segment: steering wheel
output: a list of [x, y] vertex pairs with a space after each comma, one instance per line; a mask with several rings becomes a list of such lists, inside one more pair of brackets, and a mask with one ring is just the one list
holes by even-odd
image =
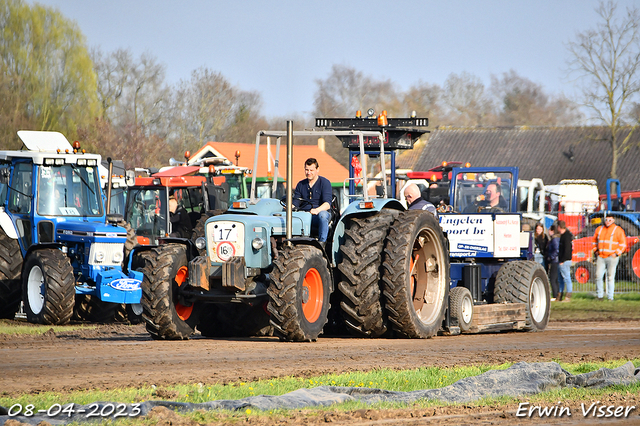
[[[303, 198], [294, 198], [291, 200], [296, 200], [301, 202], [302, 203], [307, 203], [312, 205], [310, 200]], [[286, 196], [280, 199], [280, 203], [282, 207], [286, 209]], [[292, 211], [300, 211], [300, 207], [298, 207], [292, 204]]]

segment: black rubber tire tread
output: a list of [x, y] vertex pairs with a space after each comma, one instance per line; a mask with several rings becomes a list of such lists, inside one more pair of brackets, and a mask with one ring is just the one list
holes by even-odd
[[[445, 315], [448, 296], [449, 282], [449, 256], [444, 235], [437, 220], [431, 213], [421, 210], [408, 210], [401, 213], [391, 226], [384, 251], [383, 274], [385, 305], [389, 321], [393, 329], [400, 337], [411, 338], [430, 338], [436, 335], [440, 329]], [[418, 234], [426, 229], [433, 233], [438, 241], [434, 241], [442, 257], [438, 259], [438, 284], [445, 287], [441, 289], [442, 297], [438, 302], [441, 306], [434, 319], [430, 324], [425, 324], [418, 316], [413, 305], [413, 297], [410, 293], [409, 286], [410, 278], [408, 274], [414, 243]]]
[[[332, 289], [331, 276], [326, 260], [319, 249], [311, 246], [299, 245], [283, 248], [279, 253], [278, 258], [274, 260], [271, 276], [271, 283], [266, 291], [269, 296], [268, 310], [271, 315], [271, 323], [273, 327], [274, 334], [287, 341], [315, 341], [322, 332], [323, 328], [327, 321], [330, 307], [330, 297]], [[320, 273], [324, 285], [322, 312], [314, 324], [307, 321], [302, 311], [302, 292], [303, 282], [308, 270], [313, 267]]]
[[135, 231], [128, 222], [124, 220], [119, 220], [116, 226], [123, 227], [127, 232], [127, 238], [124, 247], [124, 254], [123, 267], [127, 264], [129, 254], [134, 247], [138, 245], [138, 243]]
[[0, 227], [0, 318], [5, 319], [13, 319], [18, 311], [21, 299], [21, 285], [20, 276], [23, 263], [22, 260], [22, 254], [17, 240], [10, 238]]
[[178, 269], [182, 266], [187, 266], [186, 250], [184, 246], [176, 244], [168, 244], [151, 249], [145, 257], [145, 265], [143, 269], [144, 277], [142, 284], [142, 295], [141, 302], [143, 306], [143, 312], [142, 317], [146, 324], [146, 328], [152, 338], [160, 340], [186, 340], [194, 333], [197, 322], [197, 316], [196, 307], [187, 322], [180, 318], [176, 311], [173, 299], [174, 293], [178, 287], [174, 279]]
[[[193, 229], [191, 237], [191, 241], [195, 244], [197, 238], [201, 237], [205, 237], [205, 223], [208, 218], [224, 213], [224, 210], [216, 209], [218, 210], [210, 210], [205, 212], [201, 216], [197, 221]], [[206, 248], [198, 249], [198, 251], [200, 256], [206, 256]]]
[[[72, 267], [67, 256], [58, 249], [39, 249], [31, 253], [26, 260], [22, 279], [23, 285], [23, 297], [27, 319], [31, 323], [54, 325], [62, 325], [69, 322], [73, 314], [75, 295], [75, 279]], [[33, 313], [28, 302], [27, 285], [29, 273], [34, 266], [39, 266], [43, 274], [45, 287], [43, 309], [38, 313]]]
[[383, 313], [381, 285], [382, 267], [382, 253], [389, 228], [400, 212], [392, 209], [384, 209], [378, 213], [367, 217], [347, 219], [345, 226], [344, 243], [340, 245], [342, 260], [338, 266], [341, 276], [338, 288], [343, 296], [340, 305], [347, 328], [352, 334], [361, 337], [378, 337], [387, 331], [386, 318]]
[[[640, 245], [636, 245], [636, 246], [631, 248], [631, 249], [626, 256], [626, 261], [624, 265], [627, 267], [628, 273], [626, 279], [632, 282], [636, 283], [640, 283], [640, 277], [634, 272], [633, 267], [633, 259], [636, 254], [640, 249]], [[624, 269], [623, 267], [619, 269]]]
[[571, 274], [572, 280], [578, 282], [577, 278], [575, 274], [578, 267], [583, 267], [587, 269], [589, 273], [589, 279], [587, 282], [591, 283], [595, 282], [595, 264], [588, 261], [581, 261], [571, 266]]
[[[499, 270], [496, 276], [494, 291], [494, 303], [526, 303], [526, 317], [525, 330], [533, 332], [544, 330], [548, 324], [550, 311], [550, 298], [549, 283], [547, 275], [542, 265], [534, 261], [512, 261], [504, 264]], [[543, 280], [546, 300], [546, 312], [542, 321], [538, 322], [534, 321], [531, 314], [531, 302], [530, 298], [531, 288], [534, 279], [539, 279]]]
[[473, 308], [473, 299], [469, 290], [465, 287], [455, 287], [450, 290], [449, 297], [450, 316], [453, 324], [454, 323], [459, 326], [461, 332], [468, 332], [472, 321], [473, 321], [473, 310], [469, 322], [464, 322], [463, 310], [463, 306], [465, 298], [471, 301], [471, 305]]
[[82, 295], [78, 294], [75, 299], [73, 318], [75, 320], [106, 324], [107, 323], [113, 323], [115, 320], [116, 312], [120, 304], [101, 301], [98, 297], [90, 295]]

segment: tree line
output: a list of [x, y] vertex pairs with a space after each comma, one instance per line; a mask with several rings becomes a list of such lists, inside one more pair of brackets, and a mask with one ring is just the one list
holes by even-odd
[[[478, 76], [469, 72], [451, 73], [442, 86], [420, 80], [404, 91], [390, 79], [377, 79], [347, 65], [334, 65], [326, 78], [317, 80], [312, 116], [284, 117], [265, 117], [262, 111], [262, 98], [260, 92], [243, 90], [218, 71], [205, 67], [194, 70], [190, 76], [173, 85], [166, 84], [165, 67], [149, 52], [136, 57], [127, 48], [105, 53], [99, 48], [88, 49], [84, 36], [76, 24], [54, 9], [20, 0], [0, 0], [0, 91], [3, 101], [0, 105], [0, 139], [3, 149], [20, 148], [15, 131], [23, 129], [60, 131], [71, 140], [81, 140], [85, 149], [125, 161], [125, 167], [167, 165], [169, 157], [181, 158], [186, 150], [193, 152], [209, 141], [254, 142], [258, 129], [284, 128], [285, 120], [293, 119], [297, 129], [313, 126], [313, 117], [350, 117], [358, 110], [387, 110], [389, 116], [406, 116], [414, 110], [418, 116], [430, 118], [430, 126], [563, 126], [584, 124], [589, 119], [612, 129], [608, 143], [621, 155], [628, 147], [623, 140], [615, 140], [622, 127], [637, 126], [640, 107], [638, 102], [640, 53], [637, 9], [628, 10], [619, 19], [614, 2], [601, 3], [598, 10], [603, 22], [597, 29], [581, 32], [569, 46], [569, 68], [584, 85], [582, 99], [570, 99], [564, 95], [548, 93], [543, 86], [511, 70], [492, 76], [487, 87]], [[327, 140], [327, 151], [346, 166], [348, 158], [337, 141]], [[584, 105], [591, 114], [584, 116]]]

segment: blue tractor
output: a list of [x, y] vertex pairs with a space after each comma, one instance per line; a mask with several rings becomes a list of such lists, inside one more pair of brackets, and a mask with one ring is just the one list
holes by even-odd
[[0, 259], [0, 311], [2, 317], [13, 318], [22, 302], [28, 322], [46, 324], [66, 324], [74, 314], [78, 319], [102, 321], [111, 318], [121, 304], [140, 304], [142, 273], [134, 271], [125, 271], [122, 266], [126, 264], [124, 248], [128, 231], [115, 225], [123, 218], [106, 214], [98, 166], [101, 156], [94, 154], [86, 154], [76, 141], [73, 147], [60, 132], [19, 131], [18, 135], [27, 149], [19, 151], [0, 151], [0, 244], [2, 248]]

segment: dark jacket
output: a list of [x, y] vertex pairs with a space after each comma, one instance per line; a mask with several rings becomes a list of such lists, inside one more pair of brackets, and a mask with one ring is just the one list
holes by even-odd
[[535, 237], [535, 247], [540, 254], [545, 255], [547, 247], [549, 240], [548, 236], [546, 234], [542, 233], [541, 235]]
[[545, 258], [548, 263], [559, 263], [559, 246], [560, 238], [556, 233], [549, 241], [546, 247], [546, 253]]
[[189, 215], [185, 208], [181, 206], [178, 206], [175, 213], [170, 214], [171, 227], [172, 231], [170, 235], [172, 237], [187, 238], [191, 238], [191, 235], [193, 228]]
[[408, 206], [408, 210], [424, 210], [428, 211], [433, 214], [438, 219], [438, 214], [435, 206], [429, 201], [425, 200], [421, 197], [420, 197], [415, 200]]
[[572, 258], [572, 246], [573, 236], [568, 229], [559, 237], [559, 263], [562, 263], [566, 261], [570, 261]]

